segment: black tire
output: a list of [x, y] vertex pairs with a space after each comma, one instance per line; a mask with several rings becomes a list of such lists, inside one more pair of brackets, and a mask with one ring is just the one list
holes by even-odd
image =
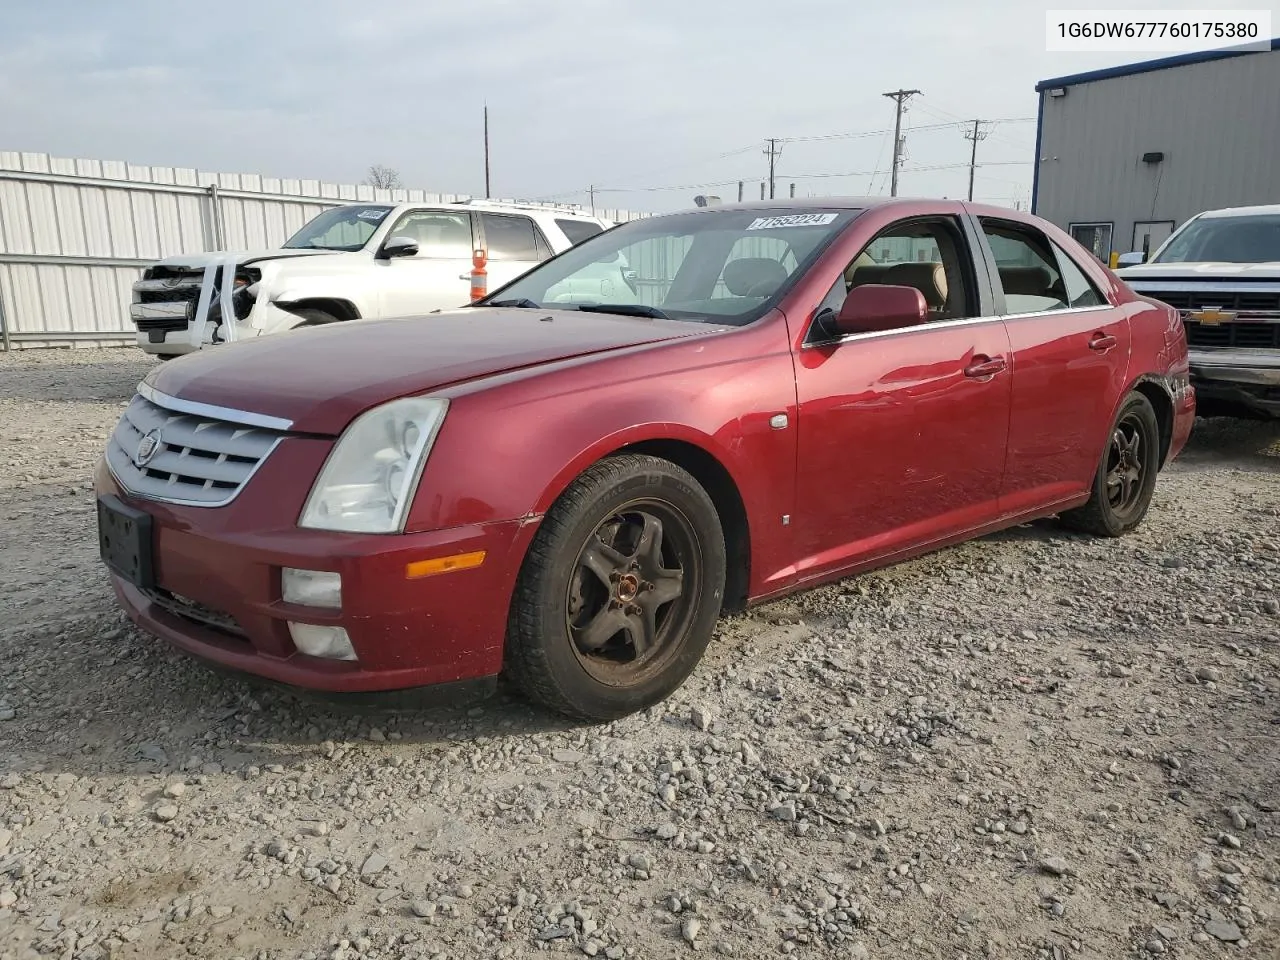
[[1112, 426], [1093, 484], [1091, 498], [1085, 505], [1062, 514], [1061, 520], [1065, 526], [1099, 536], [1116, 537], [1129, 533], [1142, 522], [1150, 505], [1159, 469], [1160, 435], [1158, 420], [1151, 402], [1141, 393], [1131, 392], [1121, 407]]
[[339, 318], [322, 310], [314, 308], [303, 308], [295, 311], [297, 316], [303, 318], [303, 322], [296, 325], [293, 329], [318, 326], [338, 322]]
[[563, 493], [545, 517], [521, 569], [512, 603], [506, 650], [506, 675], [531, 699], [562, 714], [594, 721], [617, 719], [661, 701], [682, 684], [700, 660], [714, 630], [724, 596], [726, 558], [723, 531], [713, 501], [691, 475], [673, 463], [652, 456], [628, 454], [608, 458], [592, 466]]

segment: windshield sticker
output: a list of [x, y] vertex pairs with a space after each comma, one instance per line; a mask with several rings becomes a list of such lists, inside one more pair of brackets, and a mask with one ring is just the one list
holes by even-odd
[[365, 209], [357, 212], [356, 217], [364, 220], [379, 221], [385, 217], [390, 210], [384, 209]]
[[801, 226], [811, 226], [826, 225], [832, 223], [838, 216], [834, 213], [823, 213], [821, 214], [804, 214], [758, 218], [745, 228], [749, 230], [757, 230], [772, 229]]

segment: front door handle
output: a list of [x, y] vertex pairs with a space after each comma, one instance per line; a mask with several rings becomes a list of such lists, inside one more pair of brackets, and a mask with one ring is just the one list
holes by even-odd
[[1104, 352], [1109, 350], [1116, 346], [1118, 342], [1115, 336], [1104, 334], [1099, 332], [1094, 334], [1088, 344], [1089, 348], [1096, 351]]
[[990, 358], [980, 355], [974, 358], [963, 370], [965, 376], [976, 379], [989, 378], [1005, 370], [1007, 366], [1005, 359], [1001, 357]]

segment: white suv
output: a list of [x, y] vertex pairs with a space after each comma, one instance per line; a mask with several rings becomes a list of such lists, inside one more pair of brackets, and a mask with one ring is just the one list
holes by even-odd
[[[277, 250], [179, 255], [156, 262], [133, 287], [131, 317], [138, 331], [137, 345], [146, 352], [167, 358], [215, 344], [331, 322], [418, 315], [468, 304], [473, 250], [487, 251], [488, 290], [494, 291], [539, 263], [612, 226], [611, 222], [571, 210], [469, 201], [442, 205], [357, 203], [332, 208], [316, 216]], [[622, 262], [601, 265], [602, 283], [635, 285], [631, 273]]]

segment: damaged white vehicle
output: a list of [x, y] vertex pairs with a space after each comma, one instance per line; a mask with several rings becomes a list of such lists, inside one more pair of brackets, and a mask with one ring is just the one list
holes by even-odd
[[[131, 318], [137, 329], [137, 345], [145, 352], [167, 358], [221, 343], [334, 322], [418, 315], [468, 304], [473, 250], [484, 249], [487, 256], [488, 290], [493, 291], [545, 260], [613, 226], [612, 222], [572, 210], [469, 201], [442, 205], [358, 203], [331, 208], [319, 214], [276, 250], [187, 254], [166, 258], [149, 267], [133, 287]], [[635, 278], [624, 262], [601, 264], [601, 296], [621, 283], [635, 290]]]

